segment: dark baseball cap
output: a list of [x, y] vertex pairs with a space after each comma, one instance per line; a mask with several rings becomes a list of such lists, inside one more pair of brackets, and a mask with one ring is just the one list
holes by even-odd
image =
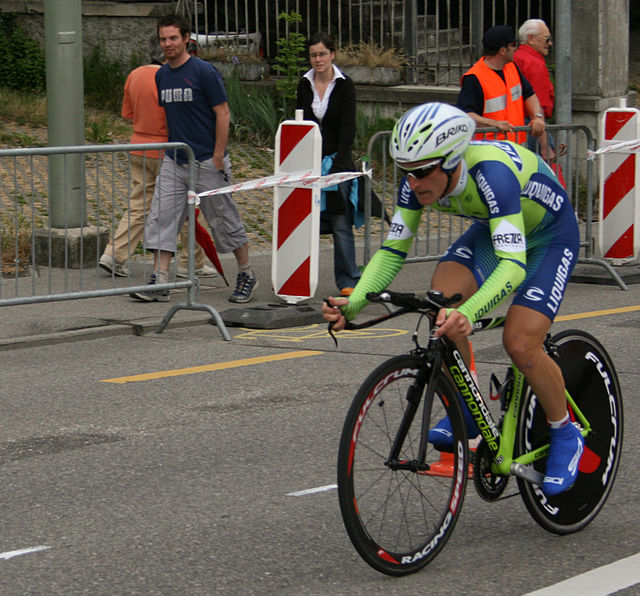
[[488, 48], [496, 50], [516, 42], [516, 40], [513, 29], [509, 26], [505, 25], [498, 25], [487, 30], [483, 37], [482, 44]]

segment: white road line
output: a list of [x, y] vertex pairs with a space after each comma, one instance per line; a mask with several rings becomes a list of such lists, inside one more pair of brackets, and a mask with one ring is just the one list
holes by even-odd
[[640, 583], [640, 554], [636, 554], [607, 565], [603, 566], [545, 588], [527, 594], [524, 596], [566, 596], [566, 594], [579, 594], [583, 596], [604, 596]]
[[38, 546], [34, 547], [30, 547], [12, 551], [8, 551], [0, 554], [0, 560], [8, 560], [14, 557], [37, 552], [43, 551], [52, 548], [49, 546]]
[[309, 489], [293, 492], [286, 495], [287, 496], [303, 496], [327, 491], [337, 489], [337, 484], [330, 484], [332, 485], [327, 485]]

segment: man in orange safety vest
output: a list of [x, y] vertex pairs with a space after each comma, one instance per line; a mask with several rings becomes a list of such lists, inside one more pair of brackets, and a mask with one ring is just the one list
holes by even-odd
[[530, 118], [531, 135], [538, 137], [545, 132], [545, 120], [540, 103], [532, 87], [513, 61], [517, 43], [512, 28], [505, 25], [498, 25], [488, 29], [483, 38], [483, 57], [474, 64], [461, 78], [461, 89], [456, 106], [468, 113], [475, 121], [478, 127], [496, 127], [503, 133], [477, 133], [476, 139], [507, 139], [521, 144], [526, 142], [528, 134], [524, 131], [515, 132], [514, 127], [525, 126], [525, 115]]

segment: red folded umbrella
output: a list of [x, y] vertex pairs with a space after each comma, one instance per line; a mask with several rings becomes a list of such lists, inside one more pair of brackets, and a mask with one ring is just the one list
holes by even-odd
[[203, 249], [205, 253], [225, 282], [228, 287], [229, 283], [225, 275], [221, 264], [212, 238], [209, 232], [198, 222], [199, 209], [195, 209], [195, 232], [196, 240]]

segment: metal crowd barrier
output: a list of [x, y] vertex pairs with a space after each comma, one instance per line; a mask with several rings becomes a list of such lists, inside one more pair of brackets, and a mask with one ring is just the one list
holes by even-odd
[[[551, 163], [556, 171], [560, 172], [579, 223], [581, 248], [584, 252], [577, 263], [603, 266], [621, 289], [628, 290], [626, 284], [608, 261], [594, 255], [595, 240], [594, 236], [598, 214], [594, 206], [594, 161], [586, 159], [587, 150], [595, 150], [595, 141], [589, 128], [581, 125], [548, 125], [547, 129], [554, 139], [556, 147], [556, 158]], [[442, 257], [447, 248], [469, 225], [466, 219], [449, 215], [428, 207], [424, 211], [423, 218], [411, 251], [405, 262], [412, 263], [437, 260]], [[388, 144], [391, 132], [385, 131], [372, 135], [367, 148], [367, 160], [371, 160], [373, 172], [373, 181], [364, 176], [365, 197], [370, 197], [367, 186], [373, 189], [389, 213], [393, 213], [401, 176], [389, 155]], [[385, 239], [387, 230], [381, 220], [371, 220], [371, 205], [366, 200], [365, 205], [364, 248], [363, 257], [365, 266], [375, 250], [381, 246]], [[496, 127], [477, 130], [487, 137], [498, 131]], [[529, 127], [516, 127], [515, 131], [528, 131]], [[538, 145], [534, 142], [536, 150]]]
[[[0, 250], [0, 307], [7, 306], [112, 296], [147, 290], [146, 281], [153, 268], [143, 251], [141, 255], [130, 255], [127, 277], [106, 276], [98, 266], [98, 262], [124, 211], [128, 210], [131, 191], [131, 170], [130, 151], [181, 149], [189, 156], [189, 189], [195, 190], [195, 159], [192, 149], [184, 143], [155, 143], [33, 148], [0, 150], [0, 215], [2, 219]], [[160, 334], [177, 311], [182, 309], [207, 311], [226, 341], [232, 339], [218, 311], [210, 305], [197, 303], [199, 286], [194, 270], [195, 228], [195, 199], [189, 198], [188, 203], [188, 279], [178, 281], [174, 278], [155, 287], [160, 290], [187, 289], [186, 301], [172, 306], [156, 330]], [[64, 191], [57, 200], [52, 180], [61, 182]]]

